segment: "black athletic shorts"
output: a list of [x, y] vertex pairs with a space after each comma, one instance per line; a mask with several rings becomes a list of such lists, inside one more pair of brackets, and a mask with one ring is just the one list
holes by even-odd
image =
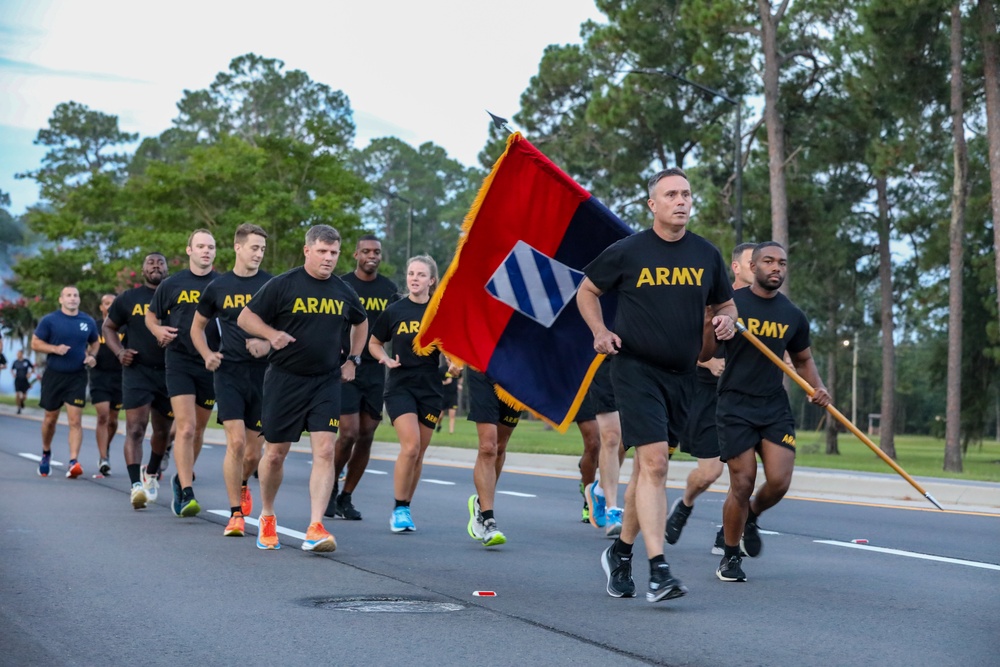
[[223, 363], [214, 374], [214, 388], [218, 410], [217, 419], [218, 423], [234, 420], [242, 420], [246, 429], [260, 432], [261, 428], [261, 417], [263, 398], [263, 385], [267, 364], [243, 362]]
[[339, 426], [341, 399], [341, 386], [339, 370], [314, 376], [303, 376], [286, 372], [269, 365], [264, 376], [262, 422], [265, 441], [273, 443], [297, 442], [304, 431], [315, 432], [327, 431], [337, 433]]
[[215, 394], [213, 373], [205, 368], [204, 363], [200, 357], [196, 359], [181, 354], [167, 352], [166, 383], [170, 397], [189, 395], [194, 395], [196, 406], [211, 410], [215, 403]]
[[14, 384], [15, 388], [15, 392], [23, 393], [27, 393], [30, 389], [30, 381], [26, 378], [15, 378]]
[[606, 359], [599, 367], [594, 377], [588, 393], [593, 403], [594, 410], [596, 415], [612, 413], [618, 411], [617, 405], [611, 379], [611, 367], [612, 363], [610, 359]]
[[715, 458], [720, 456], [719, 440], [716, 424], [717, 386], [716, 382], [708, 383], [697, 380], [693, 384], [694, 389], [688, 416], [688, 422], [683, 434], [680, 445], [681, 451], [699, 459]]
[[82, 408], [86, 403], [87, 370], [83, 369], [69, 373], [64, 373], [49, 369], [43, 375], [40, 403], [41, 407], [47, 411], [59, 410], [64, 404]]
[[384, 397], [386, 409], [392, 423], [402, 415], [411, 413], [416, 414], [419, 423], [430, 428], [436, 428], [443, 406], [440, 379], [436, 372], [408, 377], [405, 382], [400, 383], [386, 390]]
[[637, 446], [659, 442], [667, 442], [672, 448], [678, 445], [683, 428], [686, 423], [696, 373], [672, 373], [635, 358], [619, 354], [612, 358], [612, 382], [620, 416], [623, 443], [626, 449]]
[[356, 368], [355, 380], [341, 384], [341, 414], [359, 414], [362, 410], [376, 420], [382, 420], [383, 395], [385, 391], [385, 367], [377, 362], [364, 359], [360, 366]]
[[165, 369], [134, 364], [130, 366], [123, 366], [122, 380], [123, 396], [123, 409], [128, 410], [150, 405], [162, 415], [170, 419], [174, 417], [166, 384]]
[[596, 420], [596, 413], [594, 405], [594, 401], [592, 395], [592, 384], [582, 401], [573, 422], [578, 424], [583, 422]]
[[470, 393], [470, 409], [467, 420], [477, 423], [503, 425], [512, 428], [516, 427], [519, 422], [521, 413], [502, 401], [495, 392], [493, 383], [486, 375], [468, 368], [466, 380], [468, 389]]
[[758, 447], [762, 440], [767, 440], [795, 451], [796, 447], [794, 421], [786, 392], [782, 391], [766, 397], [753, 396], [733, 391], [726, 391], [719, 395], [716, 415], [717, 419], [721, 460], [726, 461], [739, 455], [747, 450]]
[[92, 405], [108, 401], [111, 409], [117, 411], [121, 409], [123, 404], [122, 371], [104, 371], [90, 368], [89, 373], [90, 397]]

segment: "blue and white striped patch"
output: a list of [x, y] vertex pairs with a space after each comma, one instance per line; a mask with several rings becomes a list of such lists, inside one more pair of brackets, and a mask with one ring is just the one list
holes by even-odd
[[522, 241], [518, 241], [486, 285], [486, 290], [495, 298], [546, 327], [550, 327], [575, 294], [584, 274], [545, 255]]

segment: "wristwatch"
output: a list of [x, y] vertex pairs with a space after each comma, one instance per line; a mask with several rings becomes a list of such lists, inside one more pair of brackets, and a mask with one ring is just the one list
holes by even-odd
[[361, 366], [361, 359], [362, 361], [361, 355], [348, 355], [347, 360], [352, 362], [357, 367]]

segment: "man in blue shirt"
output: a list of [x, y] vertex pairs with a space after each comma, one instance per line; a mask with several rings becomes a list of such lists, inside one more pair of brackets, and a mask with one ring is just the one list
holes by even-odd
[[45, 411], [41, 429], [43, 445], [42, 459], [38, 469], [39, 476], [47, 477], [50, 471], [51, 445], [60, 411], [65, 403], [68, 418], [70, 459], [66, 476], [73, 479], [84, 473], [78, 459], [82, 443], [82, 409], [85, 403], [88, 374], [87, 368], [94, 368], [99, 341], [96, 322], [88, 315], [79, 311], [80, 295], [76, 286], [66, 286], [61, 291], [59, 299], [60, 309], [42, 318], [34, 333], [31, 344], [32, 351], [48, 354], [42, 385], [40, 405]]

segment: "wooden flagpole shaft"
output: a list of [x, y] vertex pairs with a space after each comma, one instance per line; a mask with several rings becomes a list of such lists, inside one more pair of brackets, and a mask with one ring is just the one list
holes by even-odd
[[[834, 406], [831, 404], [826, 406], [827, 412], [841, 423], [897, 473], [919, 492], [939, 509], [944, 509], [923, 487], [876, 445]], [[765, 345], [740, 322], [736, 322], [736, 327], [742, 336], [748, 340], [762, 353], [802, 388], [809, 397], [813, 396], [816, 390]]]

